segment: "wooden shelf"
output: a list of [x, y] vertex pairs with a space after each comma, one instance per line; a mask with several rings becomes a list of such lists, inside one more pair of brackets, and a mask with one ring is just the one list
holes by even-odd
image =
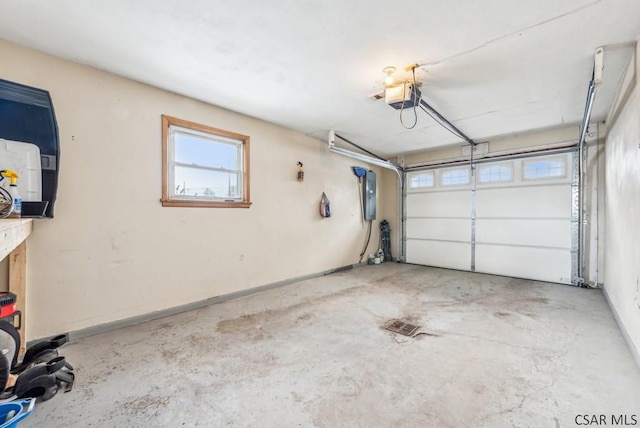
[[21, 341], [21, 346], [20, 353], [24, 352], [27, 340], [26, 333], [26, 294], [27, 280], [26, 282], [27, 244], [26, 240], [33, 229], [33, 219], [0, 219], [0, 235], [2, 239], [0, 242], [0, 260], [9, 256], [9, 291], [16, 295], [16, 307], [22, 314], [22, 326], [20, 331]]
[[0, 235], [2, 239], [0, 242], [0, 260], [4, 259], [26, 239], [33, 230], [33, 219], [0, 219]]

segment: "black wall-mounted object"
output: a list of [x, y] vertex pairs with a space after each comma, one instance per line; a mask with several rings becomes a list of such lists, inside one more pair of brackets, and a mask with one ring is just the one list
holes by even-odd
[[[58, 129], [51, 97], [48, 91], [0, 79], [0, 138], [16, 141], [31, 143], [36, 145], [40, 148], [42, 175], [42, 193], [43, 207], [48, 202], [44, 215], [46, 217], [53, 217], [58, 184], [59, 166], [59, 157], [60, 153]], [[30, 209], [29, 204], [39, 204], [24, 201], [23, 206], [23, 214]], [[37, 211], [37, 206], [32, 207]]]
[[376, 189], [377, 185], [376, 180], [376, 174], [372, 171], [367, 171], [364, 177], [363, 186], [364, 191], [363, 194], [363, 215], [365, 221], [376, 220], [376, 204], [377, 200], [376, 195]]

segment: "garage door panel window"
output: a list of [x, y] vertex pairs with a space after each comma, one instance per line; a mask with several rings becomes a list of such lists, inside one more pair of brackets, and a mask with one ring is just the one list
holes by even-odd
[[479, 167], [479, 172], [478, 176], [480, 184], [499, 183], [509, 182], [513, 181], [513, 163], [503, 163], [505, 164], [485, 165]]
[[434, 187], [435, 183], [434, 173], [432, 170], [427, 172], [413, 173], [409, 175], [409, 190], [417, 190], [427, 188]]
[[470, 183], [470, 173], [469, 168], [457, 168], [455, 169], [450, 169], [444, 170], [440, 172], [440, 186], [447, 186], [466, 185]]
[[544, 158], [546, 159], [527, 160], [523, 161], [523, 180], [554, 179], [566, 177], [566, 158]]
[[162, 206], [223, 207], [246, 208], [250, 206], [249, 193], [249, 137], [247, 136], [167, 116], [162, 116], [163, 126], [163, 187]]

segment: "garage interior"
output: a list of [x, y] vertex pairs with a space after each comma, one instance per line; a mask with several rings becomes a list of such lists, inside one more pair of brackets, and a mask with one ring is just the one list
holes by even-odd
[[[76, 367], [74, 390], [40, 402], [21, 426], [538, 426], [580, 426], [604, 416], [607, 422], [640, 420], [640, 92], [640, 3], [630, 0], [508, 2], [504, 0], [455, 3], [358, 1], [336, 4], [329, 2], [135, 2], [124, 0], [91, 3], [0, 0], [0, 80], [49, 92], [59, 135], [57, 190], [43, 219], [1, 220], [4, 236], [1, 270], [5, 291], [21, 283], [22, 335], [29, 343], [67, 332], [71, 341], [59, 350]], [[182, 135], [211, 138], [238, 149], [237, 171], [177, 159]], [[186, 185], [181, 171], [195, 169], [224, 174], [225, 186], [203, 192]], [[31, 232], [13, 248], [8, 227], [18, 221]], [[396, 319], [418, 327], [408, 336], [384, 329]], [[380, 230], [382, 220], [389, 222], [389, 240]]]

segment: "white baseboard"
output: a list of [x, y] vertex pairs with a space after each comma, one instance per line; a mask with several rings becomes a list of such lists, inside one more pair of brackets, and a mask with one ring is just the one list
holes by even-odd
[[625, 326], [620, 317], [616, 309], [608, 295], [606, 287], [602, 287], [604, 294], [606, 300], [609, 306], [615, 320], [636, 363], [640, 370], [640, 349], [636, 348], [627, 331]]

